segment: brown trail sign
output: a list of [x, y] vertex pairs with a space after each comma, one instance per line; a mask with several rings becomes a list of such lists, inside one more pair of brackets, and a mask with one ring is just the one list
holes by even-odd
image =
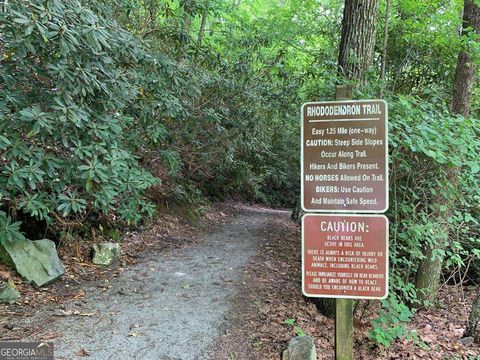
[[364, 299], [384, 299], [388, 293], [388, 219], [382, 215], [342, 215], [306, 214], [302, 220], [302, 288], [305, 296], [314, 297], [353, 298]]
[[362, 100], [360, 101], [344, 101], [307, 103], [302, 106], [301, 185], [301, 202], [303, 210], [307, 212], [382, 213], [388, 209], [388, 191], [387, 104], [382, 100]]
[[[335, 359], [353, 359], [353, 326], [352, 299], [384, 299], [388, 293], [388, 219], [381, 215], [362, 215], [357, 213], [384, 213], [388, 208], [388, 106], [383, 100], [347, 101], [305, 103], [302, 107], [301, 124], [301, 207], [306, 212], [329, 212], [338, 214], [306, 214], [302, 219], [302, 288], [305, 296], [336, 298], [335, 335]], [[351, 98], [351, 86], [337, 86], [337, 99]]]

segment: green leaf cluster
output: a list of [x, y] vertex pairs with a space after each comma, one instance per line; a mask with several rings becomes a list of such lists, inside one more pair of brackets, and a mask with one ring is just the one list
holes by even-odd
[[139, 93], [138, 75], [134, 67], [148, 57], [138, 39], [120, 27], [112, 18], [105, 14], [105, 9], [93, 2], [49, 0], [50, 1], [13, 1], [5, 5], [6, 11], [0, 13], [2, 48], [0, 75], [0, 147], [2, 151], [0, 162], [0, 192], [3, 202], [11, 213], [20, 210], [29, 215], [51, 222], [53, 213], [83, 221], [87, 213], [93, 211], [113, 216], [117, 214], [129, 223], [137, 223], [142, 213], [152, 211], [143, 193], [148, 188], [157, 183], [157, 179], [140, 165], [134, 142], [143, 142], [144, 134], [136, 129], [135, 119], [130, 116], [130, 108]]

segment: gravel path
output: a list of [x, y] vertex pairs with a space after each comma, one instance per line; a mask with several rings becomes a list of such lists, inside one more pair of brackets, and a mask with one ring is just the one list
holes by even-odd
[[229, 303], [236, 290], [236, 286], [242, 279], [242, 268], [255, 253], [259, 244], [269, 238], [266, 229], [269, 222], [280, 217], [287, 219], [290, 213], [246, 208], [229, 222], [190, 246], [163, 254], [159, 253], [148, 254], [147, 260], [126, 269], [120, 277], [109, 280], [106, 292], [101, 290], [98, 283], [86, 288], [87, 298], [68, 305], [72, 311], [86, 315], [96, 312], [94, 316], [77, 316], [61, 317], [48, 331], [62, 333], [61, 337], [55, 338], [55, 357], [59, 359], [76, 359], [83, 354], [89, 359], [147, 359], [174, 360], [213, 359], [207, 351], [228, 326], [227, 313], [235, 310]]

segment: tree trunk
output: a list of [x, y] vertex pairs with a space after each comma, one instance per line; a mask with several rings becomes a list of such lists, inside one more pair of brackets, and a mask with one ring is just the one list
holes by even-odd
[[339, 75], [362, 82], [364, 81], [366, 71], [372, 62], [374, 50], [376, 30], [378, 5], [379, 0], [345, 0], [342, 25], [342, 30], [338, 63], [338, 69]]
[[333, 319], [335, 318], [336, 308], [336, 303], [335, 299], [329, 298], [314, 298], [313, 301], [316, 306], [317, 310], [322, 314], [327, 317]]
[[202, 44], [203, 36], [205, 30], [207, 15], [208, 17], [209, 4], [209, 0], [207, 0], [205, 6], [204, 13], [203, 11], [201, 23], [198, 35], [196, 48], [195, 53], [195, 60], [196, 60]]
[[[455, 209], [455, 203], [454, 199], [446, 197], [447, 198], [439, 198], [435, 201], [438, 206], [442, 205], [446, 205], [447, 211], [443, 213], [434, 212], [433, 216], [443, 220], [437, 232], [437, 241], [433, 244], [427, 245], [425, 251], [425, 258], [421, 263], [417, 271], [416, 278], [416, 287], [420, 290], [418, 298], [422, 301], [426, 300], [430, 301], [434, 300], [438, 289], [444, 257], [444, 252], [447, 247], [448, 241], [448, 230], [447, 219]], [[451, 103], [451, 112], [466, 117], [469, 115], [472, 91], [475, 80], [475, 74], [476, 68], [473, 60], [469, 54], [468, 49], [462, 49], [459, 54], [458, 58]], [[462, 36], [468, 36], [469, 31], [474, 30], [476, 34], [480, 34], [480, 9], [474, 2], [474, 0], [465, 0], [464, 5], [463, 26]], [[460, 169], [455, 166], [446, 170], [446, 175], [447, 183], [451, 184], [455, 189], [458, 186], [460, 173]], [[437, 250], [437, 255], [433, 257], [434, 250]]]
[[[338, 62], [338, 70], [339, 74], [349, 79], [355, 80], [363, 82], [366, 71], [371, 63], [375, 44], [375, 33], [377, 20], [378, 0], [345, 0], [345, 4], [342, 23], [342, 31]], [[330, 318], [335, 317], [336, 305], [336, 300], [331, 298], [321, 298], [313, 300], [319, 312]], [[337, 92], [337, 100], [339, 100]]]
[[[468, 49], [462, 49], [459, 54], [457, 64], [451, 107], [452, 112], [466, 117], [469, 116], [472, 92], [475, 80], [476, 67], [473, 59], [469, 54]], [[465, 0], [462, 31], [462, 36], [468, 36], [470, 29], [474, 30], [476, 34], [480, 34], [480, 7], [475, 4], [473, 0]]]
[[181, 61], [184, 57], [185, 48], [188, 41], [191, 23], [191, 16], [189, 10], [186, 5], [185, 1], [180, 1], [180, 6], [182, 10], [183, 14], [181, 29], [179, 44], [178, 52], [177, 57], [177, 61]]
[[[425, 246], [424, 253], [425, 257], [417, 270], [415, 286], [419, 291], [417, 295], [418, 299], [423, 302], [427, 301], [431, 303], [434, 301], [439, 287], [440, 277], [444, 259], [443, 251], [445, 250], [448, 239], [448, 226], [441, 226], [435, 230], [439, 233], [436, 235], [437, 243], [433, 246]], [[445, 216], [440, 214], [433, 215], [436, 217]]]
[[477, 294], [475, 299], [472, 305], [472, 309], [470, 315], [466, 329], [463, 336], [466, 337], [473, 337], [475, 340], [475, 342], [480, 344], [480, 285], [477, 289]]
[[386, 0], [385, 18], [384, 29], [384, 34], [381, 63], [380, 78], [380, 79], [382, 83], [381, 86], [381, 90], [380, 99], [381, 97], [382, 99], [385, 87], [386, 64], [387, 53], [388, 41], [389, 15], [390, 17], [390, 0]]
[[[466, 117], [469, 115], [470, 107], [470, 101], [475, 80], [476, 65], [466, 50], [462, 50], [459, 55], [455, 77], [454, 94], [451, 106], [452, 111], [460, 114]], [[474, 30], [476, 34], [480, 34], [480, 7], [474, 3], [474, 0], [465, 0], [462, 35], [468, 35], [467, 29], [470, 28]], [[476, 343], [480, 343], [480, 285], [477, 290], [477, 295], [473, 303], [466, 330], [463, 337], [473, 336]], [[455, 96], [457, 92], [461, 95]]]

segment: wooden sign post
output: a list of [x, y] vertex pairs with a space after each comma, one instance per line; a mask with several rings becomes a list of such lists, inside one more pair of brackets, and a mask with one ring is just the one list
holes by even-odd
[[[337, 86], [336, 98], [343, 101], [306, 103], [302, 106], [301, 207], [307, 213], [302, 220], [302, 288], [305, 296], [336, 298], [335, 339], [335, 359], [340, 360], [353, 360], [353, 299], [384, 299], [388, 293], [388, 219], [381, 215], [362, 215], [384, 213], [388, 207], [388, 171], [387, 104], [381, 100], [351, 100], [353, 89], [349, 86]], [[331, 214], [308, 214], [310, 212]]]
[[[335, 358], [338, 360], [353, 360], [353, 301], [350, 299], [337, 298], [335, 306]], [[342, 86], [336, 85], [336, 100], [351, 100], [353, 97], [353, 90], [351, 86]]]

